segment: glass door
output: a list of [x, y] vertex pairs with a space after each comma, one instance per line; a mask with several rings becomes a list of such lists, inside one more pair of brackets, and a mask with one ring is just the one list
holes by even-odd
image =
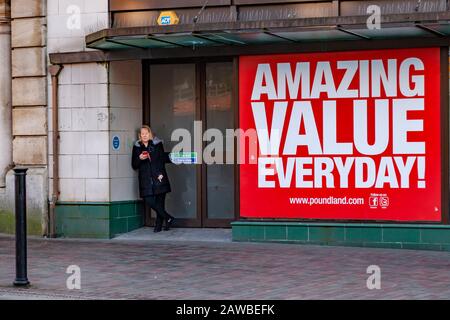
[[215, 142], [213, 138], [221, 137], [221, 144], [224, 150], [216, 150], [214, 156], [218, 163], [209, 164], [205, 164], [202, 172], [204, 177], [203, 182], [204, 205], [203, 216], [203, 226], [211, 227], [228, 225], [234, 219], [235, 213], [235, 168], [233, 163], [227, 165], [227, 157], [233, 159], [234, 150], [229, 150], [230, 146], [226, 142], [226, 129], [234, 129], [233, 86], [233, 62], [213, 62], [205, 64], [205, 106], [204, 127], [210, 132], [211, 142]]
[[[234, 66], [232, 61], [222, 62], [169, 63], [144, 65], [144, 72], [148, 72], [147, 81], [144, 85], [148, 92], [144, 92], [144, 109], [144, 122], [149, 122], [155, 134], [163, 140], [166, 151], [170, 151], [179, 141], [171, 141], [172, 132], [177, 129], [185, 129], [191, 133], [191, 151], [194, 151], [194, 121], [201, 121], [203, 144], [203, 151], [212, 141], [205, 141], [212, 132], [217, 138], [222, 140], [222, 148], [216, 148], [213, 153], [214, 159], [218, 159], [219, 163], [205, 162], [204, 157], [201, 164], [166, 165], [172, 188], [166, 199], [166, 210], [177, 218], [177, 226], [196, 227], [230, 227], [230, 222], [236, 218], [235, 201], [235, 163], [226, 164], [227, 156], [233, 158], [235, 145], [231, 144], [231, 150], [227, 150], [226, 137], [226, 129], [235, 129], [234, 88]], [[154, 219], [147, 220], [145, 225], [152, 225]]]
[[[151, 64], [150, 69], [150, 124], [155, 135], [164, 140], [165, 151], [170, 151], [178, 142], [171, 142], [172, 131], [179, 128], [187, 129], [193, 137], [197, 102], [196, 95], [196, 64]], [[167, 165], [166, 167], [173, 191], [166, 196], [166, 209], [168, 213], [176, 217], [179, 224], [186, 226], [202, 226], [198, 215], [197, 194], [197, 170], [196, 165]]]

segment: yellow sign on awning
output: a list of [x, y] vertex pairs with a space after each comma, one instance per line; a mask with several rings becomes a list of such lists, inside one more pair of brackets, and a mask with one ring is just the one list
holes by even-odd
[[179, 23], [179, 19], [177, 15], [174, 11], [162, 11], [159, 16], [157, 20], [158, 25], [172, 25], [177, 24]]

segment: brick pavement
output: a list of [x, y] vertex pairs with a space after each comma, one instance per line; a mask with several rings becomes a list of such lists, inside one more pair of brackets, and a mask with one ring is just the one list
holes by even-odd
[[[0, 296], [14, 298], [26, 293], [30, 295], [40, 295], [45, 298], [78, 299], [290, 299], [450, 299], [450, 253], [444, 252], [367, 248], [336, 247], [265, 243], [173, 242], [149, 241], [115, 241], [43, 239], [28, 239], [28, 273], [32, 286], [28, 289], [16, 289], [11, 286], [15, 274], [14, 241], [12, 237], [0, 236]], [[66, 285], [66, 268], [73, 263], [81, 267], [81, 290], [67, 290]], [[381, 268], [381, 290], [369, 290], [366, 286], [366, 267], [374, 264]]]

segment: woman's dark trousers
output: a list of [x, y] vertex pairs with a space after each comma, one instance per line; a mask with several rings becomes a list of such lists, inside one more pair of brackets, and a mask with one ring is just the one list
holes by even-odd
[[145, 197], [145, 201], [147, 205], [155, 211], [157, 215], [156, 220], [155, 229], [160, 230], [161, 230], [164, 221], [168, 221], [167, 220], [172, 217], [166, 212], [165, 207], [165, 201], [166, 193], [150, 196]]

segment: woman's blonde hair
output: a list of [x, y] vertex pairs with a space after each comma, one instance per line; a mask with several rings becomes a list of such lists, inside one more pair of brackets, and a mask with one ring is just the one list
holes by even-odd
[[142, 129], [146, 129], [150, 134], [150, 139], [153, 139], [154, 135], [153, 134], [152, 128], [151, 130], [150, 126], [146, 125], [142, 125], [140, 128], [138, 134], [138, 138], [140, 142], [141, 140], [141, 131]]

